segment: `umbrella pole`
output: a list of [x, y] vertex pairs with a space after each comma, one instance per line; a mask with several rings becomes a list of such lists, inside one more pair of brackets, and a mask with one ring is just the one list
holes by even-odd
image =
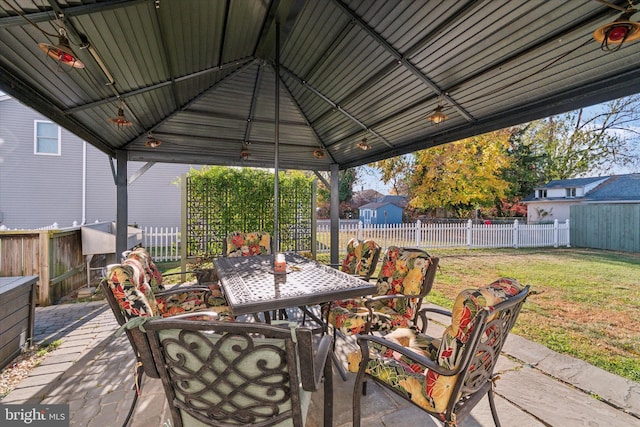
[[276, 30], [275, 69], [275, 133], [274, 138], [275, 144], [275, 150], [274, 161], [275, 165], [274, 170], [274, 246], [273, 248], [276, 253], [280, 252], [279, 229], [279, 144], [279, 74], [280, 52], [280, 24], [278, 20], [276, 23]]

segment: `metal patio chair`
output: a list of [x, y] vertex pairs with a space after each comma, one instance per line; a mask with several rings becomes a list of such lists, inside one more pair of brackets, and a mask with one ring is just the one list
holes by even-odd
[[428, 295], [432, 287], [439, 260], [421, 249], [401, 248], [393, 246], [388, 249], [382, 262], [382, 266], [377, 281], [377, 291], [375, 295], [358, 299], [336, 301], [324, 307], [327, 323], [334, 327], [334, 336], [337, 329], [347, 336], [361, 333], [380, 332], [388, 332], [399, 327], [408, 327], [425, 328], [418, 321], [418, 314], [424, 298]]
[[331, 338], [324, 335], [315, 349], [312, 331], [290, 324], [279, 326], [252, 323], [184, 320], [175, 317], [145, 322], [144, 327], [163, 385], [175, 427], [195, 425], [230, 426], [303, 426], [309, 406], [312, 391], [317, 391], [324, 380], [324, 426], [332, 426], [332, 367], [330, 358]]
[[347, 252], [345, 257], [340, 265], [340, 270], [348, 274], [356, 275], [364, 280], [369, 280], [375, 271], [377, 266], [381, 250], [381, 246], [371, 239], [361, 240], [353, 238], [347, 243]]
[[198, 316], [199, 312], [206, 311], [202, 318], [211, 318], [209, 314], [217, 311], [216, 317], [229, 320], [234, 319], [230, 310], [227, 306], [210, 304], [214, 301], [219, 302], [208, 288], [182, 286], [170, 290], [154, 292], [146, 278], [143, 265], [136, 259], [126, 259], [120, 264], [114, 264], [107, 267], [105, 274], [100, 284], [101, 288], [118, 324], [125, 333], [132, 347], [136, 360], [135, 369], [134, 398], [124, 424], [127, 425], [136, 405], [144, 374], [154, 378], [159, 378], [146, 337], [137, 329], [124, 328], [125, 324], [135, 318], [148, 317], [165, 317], [177, 314], [188, 313]]
[[361, 420], [361, 403], [366, 377], [372, 379], [441, 421], [446, 427], [453, 427], [468, 414], [483, 397], [487, 394], [495, 426], [500, 426], [494, 400], [494, 389], [497, 378], [494, 371], [502, 347], [529, 293], [529, 286], [523, 287], [515, 280], [502, 278], [482, 288], [465, 290], [458, 295], [451, 313], [443, 310], [426, 308], [424, 310], [451, 316], [451, 323], [441, 337], [432, 337], [407, 328], [398, 329], [383, 337], [368, 335], [356, 335], [361, 350], [351, 355], [350, 368], [358, 368], [353, 395], [353, 427], [359, 427]]

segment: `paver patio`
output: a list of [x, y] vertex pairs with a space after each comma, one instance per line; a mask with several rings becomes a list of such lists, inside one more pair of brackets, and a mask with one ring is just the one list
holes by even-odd
[[[2, 403], [70, 404], [70, 425], [91, 427], [120, 426], [125, 418], [133, 395], [133, 354], [125, 335], [115, 336], [116, 322], [106, 302], [67, 304], [36, 309], [36, 342], [62, 339], [62, 344], [12, 392], [3, 399]], [[502, 374], [496, 388], [499, 417], [504, 426], [625, 426], [640, 425], [640, 384], [615, 376], [576, 359], [561, 355], [512, 334], [507, 342], [497, 369]], [[412, 405], [370, 382], [363, 409], [363, 427], [390, 427], [411, 425], [436, 426], [440, 424]], [[146, 378], [131, 425], [140, 427], [170, 425], [164, 394], [159, 380]], [[355, 374], [350, 374], [346, 383], [334, 373], [334, 426], [342, 427], [351, 426], [351, 401]], [[459, 426], [463, 427], [493, 426], [488, 402], [485, 398]], [[322, 426], [322, 392], [314, 395], [306, 427]], [[353, 341], [338, 338], [337, 354], [344, 364], [348, 352], [356, 348]]]

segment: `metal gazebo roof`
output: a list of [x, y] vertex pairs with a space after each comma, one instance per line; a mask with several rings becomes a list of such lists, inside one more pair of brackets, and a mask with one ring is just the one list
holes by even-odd
[[[345, 169], [635, 93], [640, 91], [639, 43], [627, 42], [617, 51], [605, 53], [591, 35], [599, 27], [615, 20], [629, 4], [625, 1], [571, 0], [530, 1], [266, 0], [4, 0], [0, 2], [0, 88], [113, 157], [124, 150], [127, 160], [272, 167], [278, 102], [279, 165], [283, 168], [329, 170], [332, 164]], [[86, 67], [73, 69], [46, 56], [37, 43], [57, 44], [60, 27], [68, 38], [74, 54]], [[426, 119], [440, 103], [448, 119], [437, 126]], [[110, 122], [120, 107], [132, 126], [120, 127]], [[365, 136], [371, 148], [365, 152], [356, 146]], [[163, 143], [153, 149], [144, 144], [152, 137]], [[276, 49], [276, 27], [280, 28], [280, 49]], [[240, 154], [244, 148], [250, 154], [245, 159]], [[313, 155], [319, 148], [326, 156]]]

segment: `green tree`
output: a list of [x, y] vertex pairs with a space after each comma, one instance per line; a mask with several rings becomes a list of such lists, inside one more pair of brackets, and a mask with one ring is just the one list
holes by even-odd
[[502, 130], [415, 152], [415, 169], [411, 181], [411, 189], [413, 196], [410, 201], [411, 206], [424, 210], [442, 207], [455, 211], [460, 217], [466, 217], [477, 208], [493, 206], [495, 199], [504, 199], [510, 184], [503, 178], [502, 172], [511, 162], [508, 154], [510, 131]]
[[518, 152], [527, 151], [532, 156], [543, 161], [537, 166], [543, 168], [537, 175], [540, 180], [538, 185], [551, 180], [572, 178], [589, 175], [608, 174], [616, 167], [638, 168], [640, 164], [638, 149], [639, 134], [635, 124], [640, 118], [640, 96], [636, 95], [619, 99], [594, 107], [572, 111], [567, 113], [532, 122], [524, 126], [516, 144]]
[[[340, 218], [349, 218], [353, 216], [355, 208], [351, 204], [353, 197], [353, 188], [358, 179], [358, 169], [352, 168], [350, 169], [340, 170], [338, 174], [339, 184], [339, 214]], [[330, 199], [330, 189], [325, 187], [321, 181], [318, 186], [318, 195], [317, 199], [318, 217], [323, 218], [328, 218], [329, 214], [331, 200]], [[330, 182], [329, 173], [322, 173], [326, 180]]]
[[508, 153], [511, 158], [509, 166], [503, 169], [502, 177], [510, 184], [505, 197], [510, 201], [518, 201], [529, 194], [546, 179], [544, 168], [547, 163], [547, 157], [546, 153], [536, 150], [530, 145], [521, 142], [521, 139], [528, 129], [527, 125], [522, 127], [513, 128], [509, 140], [509, 144]]
[[[353, 197], [353, 187], [358, 178], [357, 168], [349, 168], [351, 169], [341, 170], [338, 172], [339, 186], [339, 202], [350, 202]], [[320, 204], [330, 203], [330, 189], [326, 188], [322, 183], [318, 187], [318, 199]], [[323, 173], [323, 175], [328, 182], [330, 182], [328, 173]]]

